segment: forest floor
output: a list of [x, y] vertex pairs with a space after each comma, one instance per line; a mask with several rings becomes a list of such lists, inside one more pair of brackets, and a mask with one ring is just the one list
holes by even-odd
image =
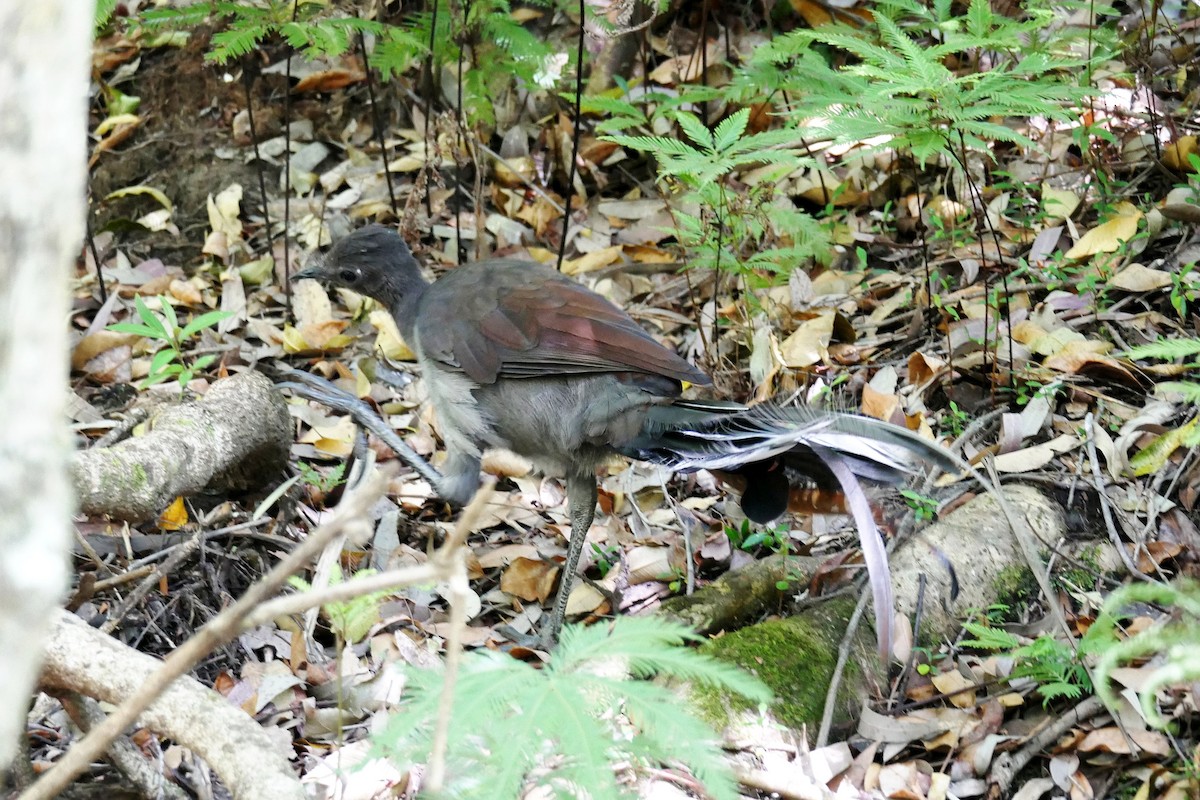
[[[1127, 351], [1160, 338], [1195, 341], [1199, 287], [1195, 173], [1156, 155], [1147, 118], [1181, 106], [1177, 95], [1100, 79], [1091, 122], [1107, 119], [1112, 138], [1083, 153], [1069, 132], [1043, 136], [1041, 153], [999, 149], [979, 201], [965, 200], [951, 170], [921, 170], [878, 154], [825, 175], [846, 190], [828, 205], [813, 174], [791, 175], [775, 191], [798, 207], [831, 214], [840, 233], [826, 264], [797, 264], [789, 277], [686, 270], [673, 196], [638, 155], [592, 135], [585, 119], [563, 269], [620, 306], [714, 377], [711, 396], [744, 401], [834, 396], [837, 407], [906, 425], [980, 465], [990, 458], [1005, 483], [1033, 486], [1062, 517], [1058, 531], [1037, 530], [1055, 594], [1045, 598], [1019, 562], [984, 604], [949, 610], [976, 627], [925, 640], [907, 630], [884, 688], [862, 691], [871, 716], [847, 721], [816, 746], [813, 727], [795, 731], [772, 716], [728, 734], [746, 797], [1188, 797], [1200, 792], [1191, 730], [1196, 672], [1156, 694], [1174, 729], [1152, 727], [1135, 695], [1164, 663], [1161, 655], [1121, 664], [1116, 710], [1094, 702], [1087, 657], [1073, 653], [1117, 585], [1195, 577], [1200, 550], [1194, 396], [1170, 382], [1187, 376], [1187, 358], [1136, 360]], [[136, 318], [133, 297], [170, 302], [180, 320], [218, 308], [231, 315], [186, 343], [183, 360], [216, 355], [187, 388], [200, 395], [220, 376], [280, 360], [322, 375], [371, 404], [415, 451], [437, 463], [443, 448], [419, 379], [373, 380], [412, 358], [387, 314], [369, 313], [355, 296], [286, 282], [316, 251], [369, 219], [397, 225], [433, 273], [491, 254], [553, 261], [560, 247], [573, 132], [570, 104], [553, 95], [502, 94], [493, 125], [464, 148], [446, 98], [453, 69], [446, 67], [435, 112], [421, 99], [419, 75], [371, 83], [356, 53], [311, 63], [295, 57], [289, 86], [284, 45], [273, 42], [228, 68], [205, 62], [211, 32], [201, 29], [167, 47], [117, 33], [97, 41], [94, 64], [105, 86], [141, 99], [134, 116], [93, 138], [90, 227], [111, 302], [102, 304], [92, 252], [80, 263], [75, 288], [75, 394], [99, 419], [179, 399], [176, 382], [134, 390], [152, 369], [156, 342], [132, 336], [95, 337], [106, 324]], [[193, 675], [286, 736], [312, 797], [408, 796], [419, 788], [421, 769], [402, 762], [338, 775], [334, 755], [361, 757], [377, 716], [391, 715], [396, 663], [436, 663], [449, 619], [445, 592], [430, 587], [399, 591], [371, 605], [371, 617], [353, 643], [340, 642], [326, 620], [310, 630], [267, 623], [212, 653]], [[679, 475], [622, 461], [607, 469], [582, 571], [591, 578], [571, 608], [580, 621], [655, 612], [664, 601], [783, 551], [819, 565], [750, 622], [772, 619], [856, 585], [857, 540], [845, 514], [797, 513], [770, 527], [751, 526], [708, 474]], [[185, 536], [242, 523], [288, 475], [300, 476], [253, 537], [232, 535], [184, 560], [117, 623], [114, 636], [151, 654], [166, 655], [263, 574], [283, 542], [299, 539], [337, 503], [343, 461], [355, 450], [356, 426], [346, 414], [294, 399], [291, 467], [248, 494], [193, 495], [160, 518], [124, 526], [96, 517], [76, 525], [95, 550], [77, 554], [78, 571], [116, 570]], [[552, 597], [569, 528], [563, 487], [500, 457], [485, 466], [502, 481], [471, 536], [468, 648], [509, 648], [498, 626], [533, 630]], [[372, 542], [341, 554], [347, 571], [422, 564], [455, 517], [424, 479], [402, 470], [373, 516], [379, 522]], [[884, 527], [894, 534], [955, 517], [981, 490], [963, 475], [920, 491], [874, 495]], [[705, 797], [682, 770], [614, 767], [642, 797]], [[972, 554], [930, 550], [930, 580], [972, 580]], [[1000, 185], [999, 173], [1041, 176], [1029, 216], [1015, 215], [1022, 192]], [[1146, 603], [1127, 614], [1126, 632], [1139, 632], [1182, 612]], [[76, 603], [80, 616], [102, 617], [123, 598], [121, 584]], [[651, 38], [678, 42], [696, 10], [681, 8]], [[1096, 163], [1122, 188], [1096, 203]], [[748, 192], [757, 176], [749, 168], [729, 178], [732, 189]], [[733, 26], [733, 51], [752, 46], [754, 33]], [[97, 95], [92, 128], [111, 114]], [[394, 456], [372, 437], [369, 447], [381, 462]], [[574, 35], [570, 21], [558, 16], [555, 35]], [[671, 60], [664, 45], [650, 50], [660, 65]], [[1000, 778], [1023, 751], [1022, 769]], [[996, 235], [977, 235], [983, 217]]]

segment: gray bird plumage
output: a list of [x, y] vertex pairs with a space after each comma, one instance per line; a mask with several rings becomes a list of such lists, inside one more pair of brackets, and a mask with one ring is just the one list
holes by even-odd
[[786, 509], [789, 475], [802, 475], [824, 486], [840, 485], [829, 461], [843, 462], [854, 475], [876, 481], [898, 482], [925, 461], [946, 468], [956, 463], [947, 452], [901, 428], [867, 418], [799, 406], [760, 405], [749, 408], [728, 402], [680, 400], [681, 382], [708, 385], [708, 377], [651, 337], [621, 309], [568, 277], [540, 264], [509, 260], [479, 261], [452, 269], [432, 284], [424, 279], [410, 249], [394, 231], [374, 224], [340, 239], [321, 262], [295, 276], [347, 287], [377, 300], [389, 309], [420, 364], [448, 454], [438, 492], [452, 502], [464, 505], [479, 486], [480, 458], [486, 448], [503, 447], [528, 457], [546, 473], [566, 477], [572, 526], [571, 541], [553, 616], [542, 632], [545, 644], [557, 637], [577, 563], [596, 505], [595, 469], [617, 453], [683, 470], [710, 469], [733, 471], [757, 478], [742, 500], [759, 517], [774, 516]]

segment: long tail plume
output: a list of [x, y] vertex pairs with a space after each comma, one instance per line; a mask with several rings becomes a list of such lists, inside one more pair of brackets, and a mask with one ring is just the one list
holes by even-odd
[[746, 480], [741, 504], [748, 517], [762, 523], [786, 511], [793, 477], [811, 480], [820, 486], [840, 489], [856, 524], [870, 580], [880, 656], [886, 660], [893, 643], [893, 600], [886, 551], [860, 480], [898, 484], [927, 465], [952, 473], [964, 465], [948, 450], [901, 427], [867, 417], [799, 406], [758, 405], [750, 408], [721, 403], [683, 401], [653, 411], [641, 435], [625, 450], [628, 455], [683, 471], [703, 469], [740, 473]]

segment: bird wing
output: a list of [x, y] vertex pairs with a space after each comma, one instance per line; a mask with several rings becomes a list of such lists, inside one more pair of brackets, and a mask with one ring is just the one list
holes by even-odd
[[568, 277], [533, 262], [497, 260], [475, 263], [454, 269], [432, 285], [421, 299], [415, 323], [422, 353], [482, 383], [492, 383], [499, 377], [523, 378], [610, 372], [637, 372], [701, 384], [709, 383], [707, 376], [653, 338], [617, 306]]

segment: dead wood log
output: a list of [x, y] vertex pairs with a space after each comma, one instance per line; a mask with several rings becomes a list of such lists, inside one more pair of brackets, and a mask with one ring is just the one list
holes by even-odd
[[[212, 690], [185, 676], [178, 678], [142, 715], [139, 721], [158, 734], [167, 737], [199, 754], [221, 779], [234, 798], [272, 798], [302, 800], [306, 795], [284, 752], [289, 749], [286, 737], [279, 744], [252, 718]], [[40, 685], [49, 690], [69, 690], [116, 705], [136, 693], [162, 663], [155, 658], [136, 651], [85, 624], [67, 612], [60, 612], [46, 650]]]
[[256, 371], [247, 371], [216, 382], [200, 400], [163, 407], [151, 417], [149, 433], [107, 447], [76, 453], [70, 469], [82, 513], [135, 521], [154, 518], [176, 497], [206, 491], [241, 491], [256, 488], [281, 477], [292, 441], [290, 419], [285, 402], [270, 380]]

